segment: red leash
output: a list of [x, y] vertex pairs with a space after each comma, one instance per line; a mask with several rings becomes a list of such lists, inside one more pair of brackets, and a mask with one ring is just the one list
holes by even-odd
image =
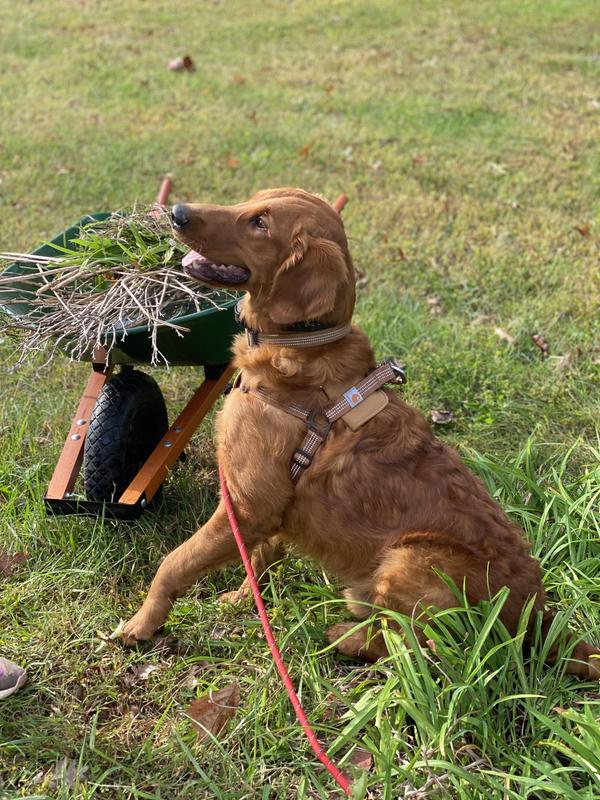
[[219, 464], [219, 474], [221, 493], [226, 509], [230, 525], [243, 561], [265, 634], [266, 639], [274, 659], [277, 668], [297, 717], [307, 737], [316, 756], [326, 768], [349, 798], [352, 794], [349, 781], [337, 767], [333, 764], [324, 751], [309, 723], [295, 690], [273, 635], [262, 598], [235, 515], [231, 499], [222, 467]]

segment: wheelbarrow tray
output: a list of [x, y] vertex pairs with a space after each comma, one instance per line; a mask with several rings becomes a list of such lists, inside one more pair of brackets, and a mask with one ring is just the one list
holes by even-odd
[[[226, 364], [231, 359], [230, 346], [233, 337], [241, 329], [235, 318], [235, 307], [237, 299], [226, 294], [219, 309], [211, 308], [175, 317], [167, 321], [187, 329], [187, 332], [179, 332], [169, 327], [160, 327], [157, 332], [157, 348], [171, 366]], [[109, 364], [152, 364], [152, 344], [148, 325], [143, 324], [124, 329], [109, 354]], [[2, 274], [15, 276], [15, 283], [0, 292], [1, 308], [9, 314], [17, 316], [27, 314], [32, 310], [26, 299], [34, 296], [37, 286], [29, 282], [20, 282], [17, 277], [37, 271], [35, 265], [22, 262], [10, 263]], [[33, 255], [56, 256], [58, 252], [52, 245], [68, 247], [71, 240], [78, 237], [81, 227], [93, 221], [105, 220], [112, 212], [99, 212], [86, 215], [47, 243], [33, 251]], [[80, 360], [93, 360], [90, 352]]]

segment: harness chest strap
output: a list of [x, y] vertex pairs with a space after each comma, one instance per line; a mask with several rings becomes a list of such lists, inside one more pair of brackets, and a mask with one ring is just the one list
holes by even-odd
[[[253, 391], [264, 402], [301, 420], [307, 425], [308, 432], [300, 447], [295, 450], [292, 460], [291, 471], [292, 482], [296, 482], [304, 470], [310, 466], [317, 450], [326, 440], [334, 422], [361, 406], [365, 401], [387, 383], [403, 384], [405, 380], [404, 370], [391, 359], [387, 359], [356, 385], [351, 387], [324, 410], [310, 410], [293, 403], [289, 404], [281, 404], [261, 387]], [[387, 405], [387, 397], [385, 402], [375, 404], [372, 410], [364, 416], [359, 424], [363, 424]]]

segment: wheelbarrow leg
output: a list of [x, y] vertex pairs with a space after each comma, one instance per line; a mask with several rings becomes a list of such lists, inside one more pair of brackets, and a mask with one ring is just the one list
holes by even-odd
[[111, 376], [112, 368], [103, 363], [95, 363], [75, 415], [45, 496], [49, 500], [63, 500], [66, 494], [72, 491], [80, 469], [83, 457], [83, 450], [91, 414], [99, 394]]
[[130, 484], [118, 500], [119, 504], [128, 505], [135, 505], [141, 502], [144, 507], [152, 498], [164, 480], [170, 467], [174, 465], [191, 437], [202, 420], [223, 392], [234, 372], [233, 366], [226, 365], [220, 375], [205, 379], [183, 410], [150, 455]]

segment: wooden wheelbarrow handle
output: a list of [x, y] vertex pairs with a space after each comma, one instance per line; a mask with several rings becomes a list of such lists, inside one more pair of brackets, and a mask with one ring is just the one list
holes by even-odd
[[348, 198], [345, 193], [341, 193], [337, 198], [332, 204], [332, 207], [340, 214], [343, 209], [348, 202]]
[[172, 190], [172, 181], [168, 178], [163, 178], [157, 196], [156, 200], [157, 204], [162, 205], [166, 205], [170, 194]]

